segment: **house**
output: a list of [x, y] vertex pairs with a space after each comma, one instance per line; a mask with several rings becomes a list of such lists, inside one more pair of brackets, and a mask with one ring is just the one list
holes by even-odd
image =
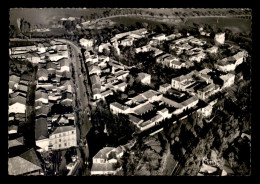
[[213, 80], [212, 80], [210, 75], [202, 73], [200, 76], [201, 78], [205, 80], [207, 84], [212, 83], [213, 83]]
[[12, 126], [8, 126], [8, 134], [17, 134], [18, 130], [18, 126], [16, 125], [10, 125]]
[[219, 70], [225, 72], [231, 71], [235, 70], [236, 67], [241, 64], [248, 55], [249, 54], [245, 51], [241, 51], [236, 54], [230, 57], [225, 58], [221, 60], [218, 60], [215, 64], [214, 66]]
[[14, 114], [19, 113], [25, 113], [26, 111], [26, 105], [19, 102], [17, 102], [11, 105], [9, 105], [9, 113], [8, 111], [9, 115], [11, 113], [16, 113]]
[[88, 68], [89, 75], [96, 74], [96, 75], [100, 75], [101, 74], [101, 70], [99, 66], [94, 65], [90, 65]]
[[100, 89], [98, 88], [94, 88], [93, 90], [92, 88], [93, 98], [94, 100], [98, 100], [102, 97], [100, 91]]
[[146, 85], [149, 85], [151, 82], [151, 75], [146, 73], [139, 73], [138, 76], [138, 78], [142, 81], [140, 82]]
[[118, 113], [126, 114], [130, 112], [130, 108], [126, 106], [122, 105], [121, 104], [117, 102], [114, 102], [110, 104], [110, 111], [114, 114], [120, 114]]
[[198, 98], [202, 99], [203, 100], [207, 99], [208, 97], [212, 95], [215, 91], [216, 86], [212, 83], [211, 83], [206, 86], [202, 88], [197, 90], [197, 94]]
[[115, 85], [112, 86], [114, 86], [114, 90], [118, 90], [124, 92], [126, 87], [127, 87], [127, 83], [123, 82], [120, 83]]
[[154, 117], [148, 120], [137, 125], [137, 127], [141, 130], [139, 131], [143, 131], [153, 127], [158, 123], [162, 121], [164, 119], [162, 115], [158, 114], [157, 113]]
[[72, 94], [69, 92], [66, 91], [62, 93], [61, 104], [65, 106], [72, 106], [72, 103], [73, 99], [72, 101], [73, 97]]
[[217, 46], [213, 46], [209, 48], [206, 50], [206, 51], [211, 54], [219, 52], [218, 51], [218, 47]]
[[11, 96], [10, 94], [11, 98], [9, 98], [9, 105], [11, 105], [18, 102], [19, 103], [25, 105], [26, 105], [26, 96], [25, 96], [19, 92], [14, 92], [16, 93], [12, 93]]
[[206, 105], [208, 106], [202, 108], [197, 111], [200, 112], [203, 116], [208, 117], [211, 115], [213, 107], [211, 104]]
[[19, 84], [17, 88], [17, 91], [24, 92], [26, 94], [27, 94], [28, 88], [28, 86], [21, 84]]
[[115, 165], [117, 162], [116, 158], [119, 157], [119, 159], [122, 155], [123, 151], [118, 148], [109, 147], [105, 147], [99, 151], [92, 159], [93, 159], [93, 162], [91, 170], [91, 175], [114, 175], [122, 168], [116, 168], [116, 165]]
[[46, 92], [39, 90], [37, 90], [35, 94], [35, 102], [40, 101], [44, 104], [48, 104], [48, 94]]
[[63, 72], [65, 71], [70, 72], [70, 63], [68, 59], [64, 58], [59, 61], [60, 65], [60, 71]]
[[161, 33], [161, 34], [156, 35], [152, 37], [152, 39], [162, 41], [167, 39], [165, 34]]
[[24, 137], [22, 136], [19, 137], [11, 140], [8, 140], [8, 148], [19, 146], [24, 146]]
[[217, 33], [215, 36], [214, 40], [217, 45], [220, 44], [224, 44], [225, 42], [225, 33]]
[[194, 82], [192, 77], [192, 73], [190, 73], [186, 75], [182, 75], [178, 77], [173, 78], [172, 81], [172, 88], [179, 90], [185, 90], [186, 88], [187, 87], [193, 84], [193, 82]]
[[115, 77], [119, 80], [125, 80], [129, 73], [129, 71], [125, 70], [118, 70], [118, 71], [114, 73]]
[[79, 40], [80, 45], [86, 48], [91, 47], [93, 46], [94, 42], [94, 40], [90, 40], [83, 38]]
[[40, 151], [48, 151], [49, 141], [49, 137], [47, 123], [47, 119], [46, 117], [44, 118], [39, 118], [35, 120], [35, 137], [36, 147], [37, 145], [40, 149], [37, 150]]
[[107, 91], [104, 91], [100, 94], [102, 99], [105, 100], [105, 96], [106, 97], [110, 95], [113, 95], [113, 91], [109, 90], [105, 90]]
[[25, 56], [27, 60], [35, 64], [39, 63], [41, 60], [40, 56], [36, 53], [32, 52], [28, 53], [26, 53]]
[[47, 117], [48, 113], [49, 113], [50, 107], [46, 105], [45, 105], [41, 106], [41, 107], [36, 109], [35, 112], [35, 116], [36, 118], [43, 117]]
[[61, 126], [59, 127], [55, 127], [55, 129], [49, 136], [50, 142], [50, 146], [52, 150], [68, 149], [67, 148], [78, 146], [77, 145], [77, 140], [76, 131], [76, 127], [72, 126]]
[[193, 96], [189, 98], [181, 103], [183, 105], [184, 109], [185, 111], [185, 109], [189, 109], [193, 107], [197, 104], [199, 100], [196, 96]]
[[162, 85], [160, 85], [159, 89], [159, 93], [160, 92], [165, 94], [171, 87], [171, 85], [167, 83], [166, 83]]
[[25, 176], [32, 175], [43, 175], [43, 171], [40, 160], [39, 159], [34, 149], [32, 148], [18, 156], [13, 157], [8, 159], [8, 174], [11, 175], [19, 176], [20, 175], [27, 175]]
[[206, 56], [207, 55], [203, 52], [198, 52], [200, 53], [196, 53], [192, 55], [189, 57], [189, 61], [195, 61], [199, 62], [205, 58]]
[[20, 77], [15, 75], [10, 75], [9, 78], [9, 82], [13, 82], [14, 84], [18, 84], [20, 81]]
[[37, 74], [38, 83], [39, 82], [44, 82], [48, 81], [48, 71], [45, 69], [38, 69]]
[[102, 53], [104, 49], [108, 49], [106, 50], [110, 51], [110, 47], [111, 47], [113, 46], [109, 43], [101, 43], [103, 44], [99, 45], [98, 50], [98, 52]]
[[223, 84], [222, 89], [228, 87], [229, 87], [234, 84], [235, 76], [234, 74], [229, 73], [225, 75], [221, 75], [220, 78], [221, 79], [223, 80]]
[[121, 40], [120, 38], [118, 41], [119, 45], [122, 45], [126, 47], [127, 46], [132, 46], [133, 44], [134, 38], [129, 37]]
[[131, 114], [127, 115], [129, 116], [129, 121], [133, 123], [135, 125], [137, 125], [143, 122], [144, 120], [141, 119]]
[[168, 41], [172, 40], [176, 38], [176, 34], [170, 34], [172, 35], [168, 35], [166, 38]]

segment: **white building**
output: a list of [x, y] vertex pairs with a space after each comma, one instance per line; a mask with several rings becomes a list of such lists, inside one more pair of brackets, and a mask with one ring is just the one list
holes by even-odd
[[220, 80], [221, 78], [223, 80], [223, 84], [222, 89], [228, 87], [229, 87], [234, 84], [235, 76], [234, 74], [228, 73], [228, 74], [220, 76]]
[[151, 75], [146, 73], [139, 73], [138, 76], [138, 78], [142, 81], [140, 82], [146, 85], [149, 85], [151, 82]]
[[18, 102], [15, 103], [9, 106], [9, 114], [12, 113], [25, 113], [26, 109], [26, 106], [25, 105]]
[[77, 140], [76, 131], [76, 127], [72, 126], [60, 126], [62, 127], [58, 127], [50, 134], [49, 138], [50, 140], [50, 145], [52, 148], [52, 150], [65, 149], [72, 147], [78, 146], [77, 145]]
[[92, 47], [94, 42], [93, 40], [90, 40], [83, 38], [81, 40], [80, 38], [80, 42], [79, 40], [81, 46], [86, 47], [84, 48]]
[[217, 34], [216, 34], [214, 39], [216, 44], [224, 44], [225, 42], [225, 33], [219, 33]]

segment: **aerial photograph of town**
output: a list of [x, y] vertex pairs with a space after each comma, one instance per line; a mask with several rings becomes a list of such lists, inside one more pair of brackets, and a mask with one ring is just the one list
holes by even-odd
[[251, 176], [251, 112], [252, 20], [252, 9], [248, 8], [9, 8], [9, 17], [8, 128], [8, 175], [15, 176]]

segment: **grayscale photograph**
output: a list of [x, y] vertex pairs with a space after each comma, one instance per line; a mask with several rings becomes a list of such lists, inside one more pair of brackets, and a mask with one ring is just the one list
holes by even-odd
[[8, 175], [15, 176], [251, 176], [251, 108], [252, 30], [252, 8], [246, 8], [76, 8], [18, 8], [9, 8], [8, 129]]

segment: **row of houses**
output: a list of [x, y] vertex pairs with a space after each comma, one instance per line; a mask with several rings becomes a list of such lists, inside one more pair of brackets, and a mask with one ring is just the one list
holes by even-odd
[[9, 95], [8, 102], [9, 100], [8, 117], [8, 151], [9, 155], [8, 162], [8, 174], [17, 176], [21, 175], [25, 176], [34, 175], [43, 175], [43, 168], [34, 148], [27, 149], [27, 145], [25, 143], [24, 133], [21, 128], [20, 130], [21, 124], [27, 124], [27, 98], [32, 82], [32, 75], [26, 74], [25, 73], [21, 74], [16, 73], [12, 73], [9, 77], [9, 83], [8, 81], [9, 89]]
[[[37, 79], [37, 83], [35, 95], [35, 140], [38, 152], [44, 151], [65, 149], [77, 146], [77, 140], [75, 122], [75, 115], [72, 109], [73, 109], [74, 93], [71, 81], [71, 75], [70, 60], [66, 58], [60, 58], [62, 59], [47, 60], [45, 64], [44, 62], [38, 64]], [[57, 113], [52, 111], [52, 107], [59, 104], [63, 106], [64, 108], [68, 109], [67, 112]], [[57, 50], [60, 47], [56, 47]], [[64, 49], [68, 47], [63, 47]]]
[[48, 43], [46, 42], [36, 44], [38, 45], [19, 47], [13, 47], [9, 49], [9, 53], [10, 57], [14, 59], [27, 60], [34, 64], [42, 63], [46, 63], [46, 60], [57, 61], [63, 58], [68, 58], [69, 56], [67, 48], [67, 45], [57, 41], [52, 41]]

